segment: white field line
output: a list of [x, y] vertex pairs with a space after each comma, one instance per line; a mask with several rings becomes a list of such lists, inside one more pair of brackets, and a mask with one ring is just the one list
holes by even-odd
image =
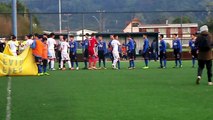
[[11, 111], [12, 99], [11, 94], [12, 82], [12, 78], [10, 77], [8, 77], [7, 91], [7, 100], [6, 113], [6, 120], [11, 120]]

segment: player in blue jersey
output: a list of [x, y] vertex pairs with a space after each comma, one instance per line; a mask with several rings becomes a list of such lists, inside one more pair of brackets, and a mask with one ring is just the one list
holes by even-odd
[[134, 41], [129, 34], [127, 40], [128, 38], [128, 42], [126, 46], [128, 47], [128, 51], [129, 61], [129, 69], [135, 69], [135, 61], [134, 63], [135, 57], [134, 59], [135, 53], [135, 46]]
[[70, 52], [71, 64], [72, 68], [70, 69], [74, 70], [74, 61], [76, 64], [76, 70], [79, 70], [77, 58], [77, 49], [78, 45], [77, 41], [74, 40], [74, 36], [72, 35], [70, 35], [70, 39], [69, 43], [70, 47]]
[[149, 41], [147, 35], [143, 35], [144, 42], [142, 54], [144, 58], [145, 64], [146, 65], [142, 68], [144, 69], [148, 69], [149, 67], [149, 48], [150, 50], [149, 45]]
[[198, 50], [196, 46], [195, 47], [196, 38], [197, 38], [195, 34], [192, 34], [191, 36], [191, 40], [189, 42], [190, 51], [189, 52], [191, 53], [192, 57], [192, 66], [194, 69], [195, 65], [195, 62], [198, 56]]
[[160, 39], [159, 49], [160, 47], [160, 57], [159, 55], [160, 59], [160, 68], [166, 68], [166, 57], [167, 59], [166, 54], [166, 46], [167, 48], [165, 40], [163, 38], [165, 37], [162, 35], [161, 34], [159, 39]]
[[99, 39], [98, 44], [98, 50], [99, 64], [99, 68], [101, 68], [101, 61], [103, 61], [103, 68], [106, 69], [105, 53], [106, 54], [107, 53], [106, 42], [104, 41], [102, 36], [99, 36], [98, 39]]
[[173, 48], [172, 46], [175, 58], [175, 66], [172, 68], [177, 68], [178, 67], [178, 63], [179, 63], [179, 67], [182, 68], [182, 62], [181, 58], [182, 48], [181, 40], [178, 38], [177, 34], [173, 34], [172, 37], [173, 35]]
[[81, 44], [83, 49], [83, 53], [84, 59], [83, 57], [84, 61], [84, 68], [82, 69], [87, 69], [88, 67], [87, 62], [88, 64], [88, 59], [89, 55], [88, 51], [89, 41], [89, 35], [87, 32], [85, 35], [85, 40], [83, 40]]

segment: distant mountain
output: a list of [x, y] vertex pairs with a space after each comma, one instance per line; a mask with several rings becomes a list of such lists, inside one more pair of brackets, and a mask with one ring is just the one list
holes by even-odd
[[[197, 22], [201, 23], [206, 20], [207, 12], [187, 12], [182, 13], [170, 12], [165, 12], [166, 11], [184, 11], [184, 10], [188, 11], [193, 10], [191, 11], [200, 10], [206, 11], [208, 4], [213, 0], [62, 0], [62, 12], [95, 12], [100, 10], [107, 12], [117, 12], [140, 11], [149, 11], [140, 13], [119, 13], [115, 14], [111, 13], [110, 14], [104, 13], [100, 18], [100, 14], [87, 14], [84, 16], [85, 20], [84, 26], [89, 29], [99, 29], [98, 22], [104, 23], [103, 29], [107, 31], [107, 30], [112, 32], [121, 31], [125, 26], [133, 17], [137, 17], [142, 20], [143, 23], [163, 23], [167, 20], [171, 21], [178, 17], [183, 16], [189, 16], [192, 22]], [[58, 13], [58, 0], [19, 0], [28, 7], [30, 12], [43, 13]], [[40, 15], [42, 14], [36, 14], [42, 26], [46, 30], [58, 30], [58, 14], [46, 14]], [[82, 28], [82, 14], [73, 14], [69, 16], [63, 16], [63, 29], [67, 29], [74, 30]], [[164, 11], [164, 12], [150, 12], [150, 11]], [[5, 1], [7, 0], [0, 0]]]

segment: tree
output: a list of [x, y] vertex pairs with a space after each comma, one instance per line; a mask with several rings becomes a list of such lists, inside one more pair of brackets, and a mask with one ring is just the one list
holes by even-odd
[[185, 16], [183, 16], [181, 20], [181, 17], [176, 18], [171, 22], [174, 24], [188, 23], [192, 23], [192, 22], [189, 17]]

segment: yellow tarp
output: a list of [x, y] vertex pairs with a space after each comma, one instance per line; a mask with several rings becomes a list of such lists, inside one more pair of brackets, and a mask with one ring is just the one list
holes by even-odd
[[32, 54], [32, 49], [29, 48], [29, 47], [20, 54], [21, 55], [16, 56], [12, 56], [12, 52], [10, 50], [8, 45], [7, 44], [3, 53], [0, 53], [0, 76], [18, 76], [33, 75], [37, 75], [38, 71], [37, 66], [35, 62], [34, 57]]

